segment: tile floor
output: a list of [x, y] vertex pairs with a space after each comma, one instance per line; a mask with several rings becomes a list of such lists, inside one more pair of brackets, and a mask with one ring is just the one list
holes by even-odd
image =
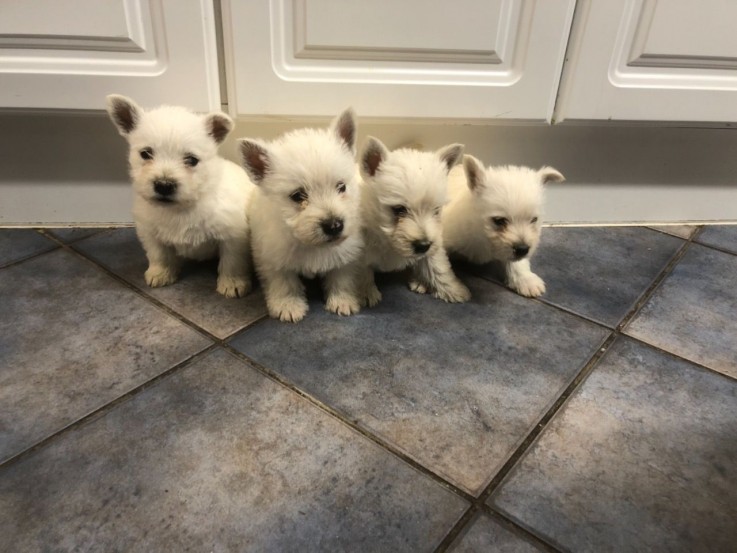
[[308, 319], [295, 326], [267, 320], [260, 292], [236, 301], [216, 295], [214, 264], [190, 264], [177, 284], [153, 291], [143, 284], [144, 256], [131, 229], [0, 230], [0, 551], [594, 551], [737, 551], [737, 244], [737, 227], [679, 227], [641, 228], [547, 228], [534, 265], [549, 287], [540, 301], [521, 298], [496, 283], [494, 267], [457, 266], [475, 296], [468, 305], [450, 305], [408, 292], [399, 275], [380, 278], [384, 302], [352, 318], [339, 318], [324, 311], [315, 285]]

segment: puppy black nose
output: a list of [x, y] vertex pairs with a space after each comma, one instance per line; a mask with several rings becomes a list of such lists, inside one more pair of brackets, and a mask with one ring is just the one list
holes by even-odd
[[513, 247], [513, 251], [515, 258], [520, 259], [526, 256], [529, 252], [530, 247], [524, 244], [519, 244], [514, 246]]
[[421, 254], [425, 253], [431, 248], [432, 242], [425, 240], [417, 240], [412, 243], [413, 249], [416, 254]]
[[165, 180], [157, 180], [153, 182], [154, 186], [154, 190], [158, 195], [163, 196], [170, 196], [174, 194], [177, 187], [177, 183], [173, 181]]
[[321, 226], [324, 232], [327, 236], [336, 237], [342, 233], [344, 226], [343, 220], [338, 218], [332, 218], [321, 222]]

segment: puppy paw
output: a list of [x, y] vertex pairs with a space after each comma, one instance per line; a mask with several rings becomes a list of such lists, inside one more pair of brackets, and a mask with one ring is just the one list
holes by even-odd
[[243, 297], [251, 291], [252, 287], [251, 280], [245, 277], [231, 276], [226, 276], [222, 275], [218, 277], [217, 284], [217, 292], [228, 298], [238, 298]]
[[347, 294], [333, 294], [328, 297], [326, 302], [325, 309], [342, 316], [346, 316], [358, 313], [360, 310], [360, 303], [357, 298]]
[[427, 294], [429, 290], [428, 290], [427, 286], [418, 280], [412, 278], [409, 282], [409, 288], [410, 290], [419, 294]]
[[529, 274], [515, 281], [510, 287], [522, 296], [531, 297], [537, 297], [545, 293], [546, 289], [544, 281], [540, 277], [533, 273], [529, 273]]
[[362, 304], [369, 307], [373, 307], [377, 305], [382, 299], [382, 295], [378, 288], [377, 288], [375, 284], [369, 287], [365, 292], [364, 300]]
[[459, 281], [458, 281], [449, 285], [436, 290], [433, 295], [437, 298], [450, 303], [464, 303], [471, 299], [471, 292], [466, 286]]
[[144, 277], [146, 284], [151, 287], [155, 288], [169, 285], [173, 283], [177, 280], [177, 274], [168, 268], [161, 266], [150, 266], [145, 272]]
[[308, 305], [305, 299], [298, 297], [288, 297], [275, 301], [271, 302], [268, 306], [269, 313], [272, 318], [276, 318], [283, 322], [290, 322], [295, 323], [301, 321], [305, 316], [308, 310]]

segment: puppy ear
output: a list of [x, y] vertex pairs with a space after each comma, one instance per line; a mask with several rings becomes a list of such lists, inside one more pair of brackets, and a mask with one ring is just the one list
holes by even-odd
[[554, 168], [547, 166], [545, 166], [538, 170], [542, 183], [545, 184], [551, 182], [561, 182], [565, 180], [564, 176]]
[[205, 115], [205, 123], [208, 134], [214, 139], [217, 144], [221, 144], [233, 128], [233, 121], [228, 115], [218, 112]]
[[242, 164], [254, 183], [259, 184], [262, 182], [271, 167], [271, 161], [269, 153], [265, 144], [260, 141], [249, 139], [239, 139], [238, 144], [242, 159]]
[[463, 164], [467, 182], [469, 189], [473, 192], [478, 191], [484, 188], [486, 184], [485, 168], [484, 168], [483, 163], [473, 156], [466, 154], [463, 158]]
[[330, 129], [336, 136], [340, 142], [344, 144], [351, 153], [355, 155], [356, 129], [355, 113], [352, 108], [348, 108], [338, 116], [331, 122]]
[[376, 138], [369, 136], [368, 141], [361, 156], [361, 172], [365, 175], [372, 177], [374, 177], [380, 166], [387, 158], [390, 152], [381, 141]]
[[143, 111], [133, 100], [121, 95], [111, 94], [106, 97], [108, 114], [122, 136], [126, 136], [133, 131], [140, 121]]
[[460, 144], [452, 144], [439, 149], [436, 153], [441, 160], [446, 166], [446, 170], [449, 171], [460, 161], [463, 154], [464, 145]]

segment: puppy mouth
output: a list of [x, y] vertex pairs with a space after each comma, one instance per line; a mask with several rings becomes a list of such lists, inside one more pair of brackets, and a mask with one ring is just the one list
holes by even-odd
[[176, 202], [173, 198], [162, 196], [153, 196], [155, 197], [151, 198], [152, 202], [158, 204], [175, 204]]
[[347, 239], [347, 236], [340, 234], [342, 235], [336, 236], [327, 236], [325, 242], [326, 245], [336, 245], [341, 243]]

